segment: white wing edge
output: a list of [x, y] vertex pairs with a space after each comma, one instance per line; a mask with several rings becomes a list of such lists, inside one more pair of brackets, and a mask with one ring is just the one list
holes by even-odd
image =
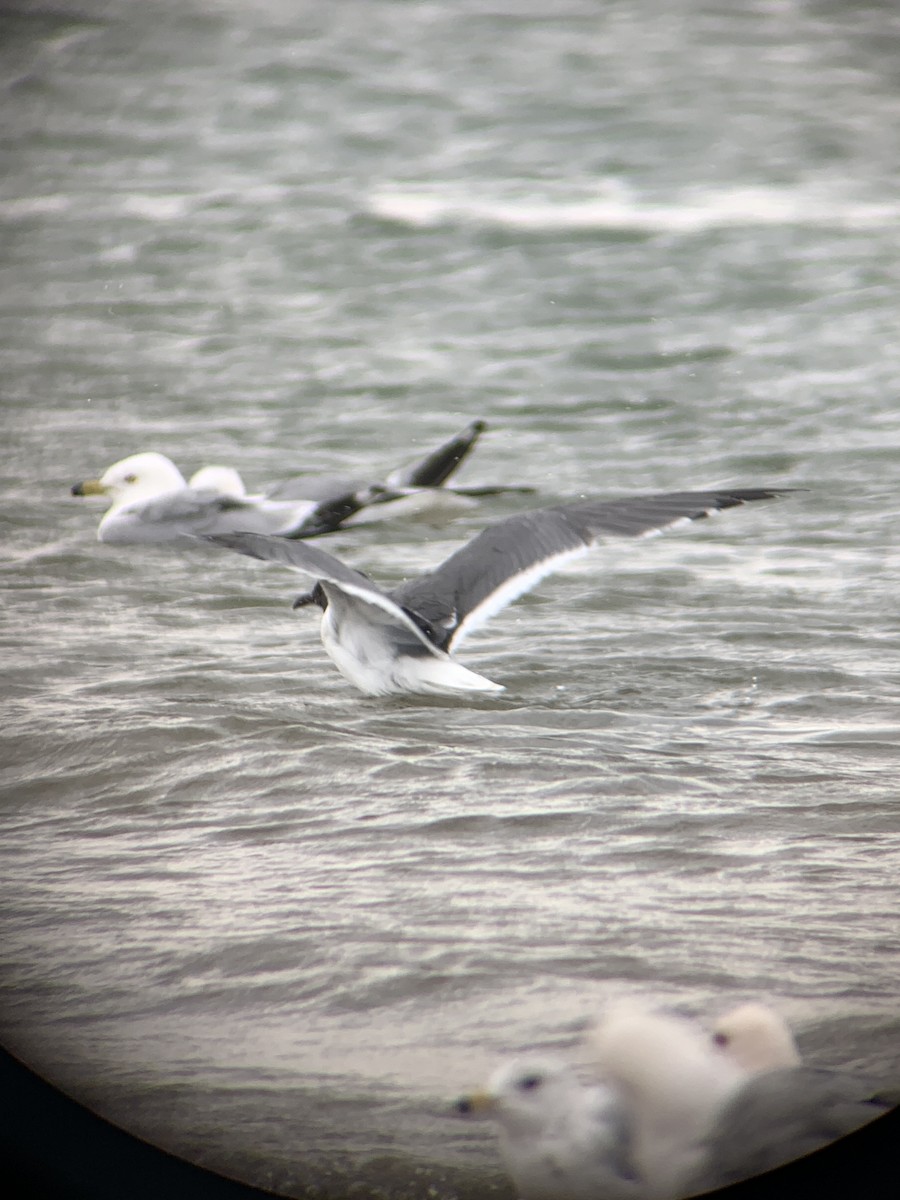
[[[545, 558], [531, 567], [509, 578], [466, 616], [451, 636], [450, 645], [453, 650], [468, 635], [482, 626], [493, 616], [536, 586], [545, 577], [569, 562], [583, 557], [590, 553], [598, 541], [623, 535], [601, 532], [594, 542]], [[640, 539], [656, 537], [672, 529], [695, 523], [698, 518], [691, 516], [678, 516], [662, 525], [635, 535]], [[703, 511], [707, 517], [717, 516], [722, 510], [712, 507]]]
[[[664, 524], [634, 535], [638, 539], [645, 539], [659, 536], [673, 529], [696, 523], [698, 518], [693, 516], [679, 516]], [[705, 517], [718, 516], [722, 510], [715, 508], [704, 510]], [[600, 536], [614, 537], [618, 535], [608, 534]]]
[[485, 598], [477, 607], [470, 611], [452, 634], [450, 640], [450, 646], [455, 649], [462, 640], [507, 606], [532, 589], [544, 578], [568, 562], [586, 556], [592, 548], [587, 544], [573, 549], [552, 555], [509, 578]]

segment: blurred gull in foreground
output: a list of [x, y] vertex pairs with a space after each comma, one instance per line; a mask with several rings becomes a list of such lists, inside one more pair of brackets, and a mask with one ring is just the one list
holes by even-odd
[[643, 1011], [634, 1005], [614, 1007], [592, 1035], [593, 1059], [601, 1078], [617, 1089], [632, 1129], [634, 1166], [652, 1200], [671, 1200], [717, 1189], [772, 1169], [825, 1146], [888, 1111], [898, 1098], [868, 1079], [841, 1072], [803, 1066], [791, 1030], [780, 1015], [764, 1004], [746, 1004], [728, 1013], [716, 1023], [712, 1039], [685, 1018]]
[[700, 1168], [705, 1153], [699, 1142], [725, 1102], [746, 1077], [740, 1065], [716, 1052], [701, 1028], [685, 1018], [648, 1010], [637, 1004], [621, 1003], [610, 1008], [589, 1037], [591, 1057], [601, 1079], [616, 1088], [631, 1122], [634, 1166], [653, 1200], [684, 1195], [686, 1186]]
[[767, 1005], [751, 1002], [727, 1012], [713, 1025], [712, 1042], [723, 1055], [741, 1066], [749, 1075], [719, 1111], [700, 1143], [700, 1163], [686, 1184], [690, 1193], [709, 1191], [763, 1173], [816, 1150], [848, 1134], [889, 1110], [900, 1101], [900, 1091], [883, 1088], [872, 1080], [844, 1072], [804, 1066], [791, 1029], [782, 1016]]
[[478, 497], [530, 489], [496, 486], [450, 489], [445, 482], [472, 450], [486, 426], [477, 420], [411, 467], [392, 473], [384, 483], [336, 479], [314, 479], [286, 484], [266, 494], [249, 495], [240, 474], [230, 466], [204, 466], [186, 481], [176, 465], [164, 455], [152, 451], [132, 455], [110, 466], [101, 477], [76, 484], [71, 490], [74, 495], [102, 495], [112, 501], [97, 530], [98, 541], [120, 544], [169, 542], [194, 536], [244, 531], [286, 538], [306, 538], [329, 534], [370, 507], [382, 517], [402, 515], [446, 516], [474, 503]]
[[791, 1030], [777, 1012], [762, 1004], [744, 1005], [720, 1018], [715, 1029], [728, 1029], [728, 1045], [712, 1039], [700, 1024], [682, 1016], [651, 1010], [636, 1001], [612, 1004], [593, 1030], [585, 1047], [593, 1072], [590, 1084], [583, 1083], [575, 1067], [547, 1058], [522, 1058], [496, 1070], [484, 1090], [458, 1100], [457, 1112], [492, 1116], [498, 1124], [500, 1153], [522, 1200], [680, 1200], [756, 1176], [816, 1150], [886, 1113], [900, 1098], [900, 1092], [849, 1073], [801, 1066]]
[[631, 1165], [628, 1124], [614, 1092], [600, 1085], [583, 1086], [573, 1067], [554, 1058], [517, 1059], [493, 1072], [484, 1090], [459, 1099], [455, 1107], [459, 1113], [490, 1116], [497, 1122], [501, 1156], [522, 1200], [642, 1200], [645, 1193]]
[[500, 692], [503, 686], [467, 669], [449, 656], [467, 634], [567, 562], [584, 556], [605, 536], [643, 537], [747, 503], [779, 497], [791, 489], [752, 489], [672, 493], [611, 500], [590, 500], [522, 513], [489, 526], [435, 569], [386, 593], [363, 574], [315, 547], [245, 532], [215, 534], [209, 540], [243, 554], [291, 567], [314, 582], [314, 588], [295, 601], [294, 608], [314, 604], [322, 608], [321, 637], [326, 651], [346, 678], [366, 694]]

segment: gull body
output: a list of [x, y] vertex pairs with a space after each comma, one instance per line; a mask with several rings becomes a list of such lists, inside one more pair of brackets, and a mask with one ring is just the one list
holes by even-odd
[[584, 1086], [571, 1066], [550, 1057], [530, 1057], [512, 1061], [495, 1070], [484, 1089], [458, 1100], [456, 1107], [460, 1113], [490, 1117], [497, 1123], [500, 1154], [521, 1200], [641, 1200], [645, 1190], [636, 1175], [630, 1157], [630, 1133], [626, 1116], [613, 1090], [600, 1085]]
[[323, 610], [321, 633], [325, 649], [343, 675], [365, 693], [375, 696], [400, 693], [447, 694], [500, 692], [503, 686], [461, 666], [449, 655], [468, 634], [563, 564], [586, 554], [606, 536], [645, 537], [728, 508], [783, 494], [769, 489], [742, 489], [731, 491], [662, 494], [615, 500], [590, 500], [522, 513], [489, 526], [436, 568], [385, 593], [365, 575], [314, 546], [244, 532], [210, 536], [208, 540], [248, 556], [281, 563], [315, 582], [312, 590], [295, 600], [294, 608], [314, 604]]
[[716, 1052], [697, 1025], [678, 1016], [649, 1011], [631, 1003], [612, 1007], [590, 1036], [591, 1058], [601, 1077], [618, 1090], [633, 1125], [633, 1161], [653, 1200], [671, 1200], [685, 1194], [686, 1183], [697, 1174], [705, 1153], [700, 1144], [716, 1114], [747, 1076], [737, 1064]]

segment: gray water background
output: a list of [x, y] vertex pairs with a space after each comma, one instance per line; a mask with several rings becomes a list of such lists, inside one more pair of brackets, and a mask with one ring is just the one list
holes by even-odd
[[[898, 551], [897, 547], [900, 26], [893, 4], [687, 2], [433, 3], [419, 1], [26, 5], [2, 16], [2, 455], [4, 717], [0, 858], [3, 1043], [59, 1085], [130, 1130], [208, 1166], [293, 1196], [508, 1196], [490, 1131], [449, 1117], [447, 1104], [509, 1054], [538, 1045], [578, 1054], [581, 1031], [609, 998], [634, 994], [704, 1015], [751, 996], [775, 1000], [794, 1023], [809, 1061], [889, 1073], [898, 1069]], [[499, 700], [365, 699], [326, 659], [311, 612], [289, 610], [298, 582], [285, 571], [216, 553], [98, 545], [99, 508], [69, 495], [69, 485], [142, 448], [164, 451], [185, 469], [226, 461], [256, 488], [303, 471], [375, 475], [419, 456], [477, 416], [491, 425], [460, 481], [534, 484], [541, 500], [722, 485], [792, 485], [809, 491], [638, 544], [605, 546], [575, 571], [548, 580], [464, 645], [461, 660], [508, 687]], [[441, 559], [486, 522], [536, 502], [491, 500], [440, 529], [400, 520], [320, 542], [388, 585]]]

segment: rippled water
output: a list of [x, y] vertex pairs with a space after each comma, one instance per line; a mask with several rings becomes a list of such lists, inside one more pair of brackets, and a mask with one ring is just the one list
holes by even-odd
[[[813, 1063], [897, 1069], [898, 737], [896, 475], [898, 444], [897, 19], [892, 7], [796, 3], [556, 5], [256, 3], [109, 5], [5, 14], [0, 66], [5, 92], [2, 277], [5, 578], [2, 836], [3, 1042], [39, 1070], [130, 1130], [231, 1175], [288, 1192], [458, 1196], [505, 1193], [491, 1134], [447, 1116], [448, 1101], [508, 1053], [533, 1045], [569, 1047], [607, 998], [634, 992], [706, 1014], [749, 995], [779, 1001]], [[141, 448], [165, 451], [185, 469], [228, 461], [255, 487], [306, 471], [376, 475], [424, 453], [476, 416], [491, 425], [461, 480], [535, 485], [546, 503], [578, 495], [763, 483], [809, 490], [636, 545], [611, 545], [509, 609], [463, 647], [462, 661], [508, 687], [499, 700], [365, 699], [334, 671], [288, 572], [212, 552], [98, 545], [98, 509], [68, 494], [70, 484]], [[491, 500], [440, 529], [405, 520], [341, 533], [326, 545], [388, 585], [441, 559], [484, 524], [535, 501]]]

